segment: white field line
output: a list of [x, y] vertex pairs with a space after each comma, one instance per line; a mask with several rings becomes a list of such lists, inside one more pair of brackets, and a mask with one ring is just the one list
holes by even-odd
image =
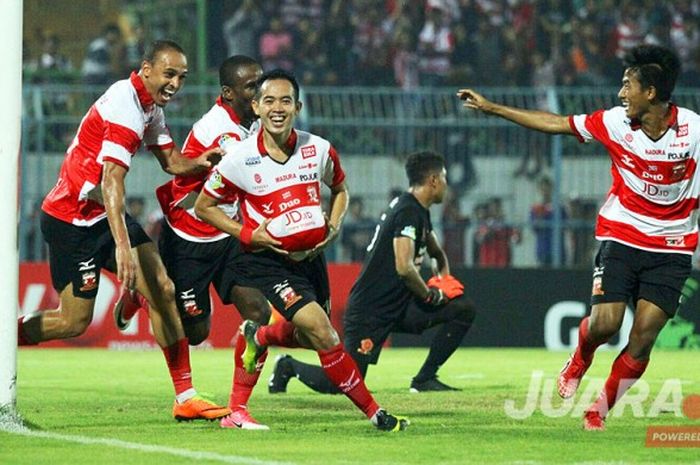
[[197, 461], [207, 461], [231, 464], [258, 465], [294, 465], [293, 463], [287, 462], [268, 461], [248, 457], [231, 455], [226, 455], [213, 452], [201, 451], [196, 451], [165, 446], [138, 443], [109, 438], [99, 438], [76, 435], [70, 435], [41, 431], [33, 431], [28, 429], [0, 428], [0, 431], [31, 437], [47, 439], [89, 445], [99, 445], [132, 450], [141, 452], [165, 454], [180, 457], [191, 459]]

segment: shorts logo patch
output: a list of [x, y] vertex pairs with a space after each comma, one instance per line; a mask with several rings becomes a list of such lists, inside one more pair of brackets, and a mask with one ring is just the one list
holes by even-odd
[[602, 282], [604, 267], [596, 267], [594, 270], [593, 275], [592, 296], [600, 295], [604, 295], [604, 291], [603, 287]]
[[199, 309], [195, 300], [188, 300], [183, 303], [183, 305], [184, 309], [187, 314], [192, 317], [198, 316], [204, 312], [200, 309]]
[[82, 274], [82, 285], [80, 288], [80, 292], [86, 292], [91, 291], [97, 288], [97, 276], [95, 271], [87, 271]]
[[369, 338], [368, 338], [361, 340], [360, 345], [360, 346], [357, 350], [357, 352], [362, 354], [365, 355], [369, 355], [372, 350], [374, 346], [373, 341]]
[[274, 290], [278, 295], [283, 302], [285, 310], [289, 309], [293, 305], [300, 300], [301, 300], [301, 296], [298, 295], [289, 284], [287, 279], [281, 283], [274, 286]]

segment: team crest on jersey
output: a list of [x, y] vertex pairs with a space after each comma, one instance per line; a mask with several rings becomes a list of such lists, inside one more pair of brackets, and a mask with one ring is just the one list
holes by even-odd
[[309, 199], [309, 201], [316, 204], [320, 202], [319, 201], [318, 193], [315, 187], [311, 185], [307, 187], [307, 192]]
[[360, 341], [360, 345], [357, 350], [358, 353], [365, 355], [369, 355], [371, 352], [374, 346], [373, 341], [369, 338], [367, 338]]
[[409, 225], [410, 226], [405, 226], [402, 230], [400, 234], [403, 236], [408, 237], [413, 240], [415, 241], [417, 237], [416, 230], [417, 229], [413, 226]]
[[97, 288], [97, 275], [95, 271], [87, 271], [82, 274], [82, 284], [80, 288], [80, 292], [86, 292], [91, 291]]
[[624, 136], [625, 141], [629, 143], [631, 143], [632, 142], [634, 138], [632, 134], [628, 133]]
[[262, 178], [260, 174], [256, 173], [254, 175], [254, 181], [259, 184], [262, 182]]
[[682, 236], [675, 236], [671, 237], [667, 237], [665, 238], [666, 246], [671, 247], [685, 247], [685, 238]]
[[677, 131], [677, 137], [683, 137], [688, 136], [689, 132], [688, 128], [688, 124], [687, 123], [685, 124], [679, 125]]
[[671, 181], [677, 181], [683, 179], [686, 173], [687, 167], [685, 162], [680, 162], [673, 165], [670, 177]]
[[316, 155], [316, 150], [315, 146], [305, 146], [307, 147], [302, 147], [301, 150], [302, 158], [305, 159], [313, 157], [317, 156]]

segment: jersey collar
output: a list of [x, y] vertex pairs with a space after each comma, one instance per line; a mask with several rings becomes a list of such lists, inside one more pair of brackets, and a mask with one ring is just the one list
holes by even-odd
[[240, 125], [241, 123], [241, 119], [236, 113], [234, 109], [229, 105], [224, 102], [222, 97], [220, 95], [216, 100], [216, 104], [222, 107], [226, 111], [230, 118], [235, 124]]
[[[675, 104], [671, 103], [669, 105], [670, 110], [670, 114], [667, 123], [667, 127], [672, 128], [676, 127], [678, 122], [678, 108]], [[630, 120], [630, 126], [632, 130], [636, 130], [640, 129], [642, 125], [640, 120], [636, 118]]]
[[132, 85], [135, 89], [137, 93], [138, 98], [141, 105], [144, 110], [148, 109], [154, 103], [154, 99], [152, 97], [148, 92], [142, 79], [137, 73], [132, 71], [130, 77], [130, 81]]
[[[269, 155], [265, 147], [263, 137], [264, 128], [261, 128], [258, 134], [257, 138], [257, 142], [259, 153], [263, 156]], [[293, 128], [288, 139], [285, 144], [287, 148], [294, 149], [296, 145], [298, 137], [296, 132]]]

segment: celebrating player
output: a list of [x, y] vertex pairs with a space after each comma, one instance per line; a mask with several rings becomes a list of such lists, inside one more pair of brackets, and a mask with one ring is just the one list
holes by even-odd
[[[338, 154], [328, 141], [309, 133], [292, 129], [301, 108], [298, 84], [293, 76], [281, 69], [265, 73], [259, 80], [252, 107], [261, 120], [263, 128], [258, 134], [239, 143], [225, 145], [226, 156], [209, 177], [195, 204], [195, 211], [201, 219], [240, 240], [248, 252], [243, 255], [243, 283], [260, 289], [291, 325], [274, 325], [291, 330], [280, 338], [291, 337], [295, 327], [306, 342], [316, 350], [329, 379], [362, 410], [378, 429], [392, 431], [404, 429], [408, 424], [407, 420], [390, 414], [380, 408], [367, 389], [354, 361], [343, 349], [329, 319], [329, 284], [323, 249], [336, 237], [348, 204], [348, 194]], [[256, 340], [255, 333], [259, 325], [247, 319], [242, 326], [248, 345], [244, 361], [248, 372], [253, 371], [258, 356], [271, 341]], [[236, 194], [239, 199], [243, 223], [238, 223], [218, 206]], [[331, 190], [330, 211], [326, 220], [321, 207], [321, 181]]]
[[181, 47], [172, 41], [163, 40], [152, 43], [146, 53], [139, 72], [112, 85], [93, 105], [83, 119], [63, 162], [57, 183], [42, 203], [41, 229], [48, 244], [52, 282], [60, 297], [59, 309], [35, 312], [18, 320], [18, 338], [20, 345], [80, 336], [91, 322], [102, 267], [114, 271], [125, 289], [137, 289], [149, 303], [149, 313], [156, 341], [163, 350], [176, 393], [173, 415], [177, 420], [214, 419], [228, 415], [231, 411], [199, 397], [192, 384], [188, 345], [175, 304], [173, 287], [155, 247], [139, 224], [125, 213], [125, 177], [137, 150], [143, 141], [157, 158], [165, 171], [174, 175], [209, 171], [211, 159], [220, 157], [220, 149], [205, 151], [195, 158], [183, 157], [171, 138], [165, 123], [163, 109], [183, 85], [188, 71], [186, 57]]
[[[209, 336], [211, 321], [211, 310], [209, 287], [212, 283], [224, 304], [234, 303], [244, 318], [264, 324], [269, 320], [269, 305], [259, 290], [237, 285], [238, 258], [241, 253], [240, 242], [197, 218], [194, 212], [194, 202], [203, 185], [208, 173], [202, 172], [194, 175], [177, 176], [157, 189], [157, 195], [166, 220], [159, 241], [159, 249], [168, 274], [174, 283], [176, 304], [190, 345], [198, 345]], [[257, 80], [262, 74], [261, 66], [251, 57], [237, 55], [224, 60], [219, 70], [221, 92], [214, 105], [193, 127], [184, 144], [183, 155], [190, 158], [196, 158], [209, 149], [223, 145], [227, 141], [240, 141], [259, 130], [259, 122], [251, 107]], [[229, 401], [230, 415], [221, 420], [220, 426], [248, 429], [269, 429], [264, 425], [260, 424], [247, 412], [247, 403], [260, 374], [266, 354], [262, 355], [255, 373], [249, 374], [244, 371], [241, 357], [246, 346], [244, 337], [238, 336], [234, 358], [234, 386]], [[115, 307], [115, 317], [118, 327], [123, 330], [139, 308], [148, 308], [147, 302], [134, 291], [126, 291]], [[235, 217], [237, 211], [235, 198], [231, 202], [219, 206]]]
[[525, 127], [555, 134], [570, 134], [585, 142], [595, 139], [605, 145], [612, 162], [613, 184], [597, 218], [596, 237], [601, 243], [594, 268], [590, 315], [580, 322], [578, 346], [563, 368], [558, 379], [558, 393], [565, 398], [573, 396], [592, 361], [595, 350], [619, 331], [628, 299], [637, 306], [628, 344], [615, 360], [601, 395], [585, 412], [583, 425], [586, 430], [602, 430], [607, 413], [624, 393], [645, 372], [656, 337], [665, 324], [676, 312], [683, 284], [691, 271], [691, 256], [698, 243], [698, 203], [700, 184], [696, 171], [700, 155], [700, 119], [696, 113], [671, 103], [670, 99], [680, 68], [679, 58], [671, 51], [661, 46], [643, 45], [631, 49], [625, 57], [625, 67], [619, 97], [623, 105], [585, 115], [562, 116], [545, 112], [519, 109], [493, 103], [470, 89], [460, 89], [458, 94], [466, 107], [502, 117]]
[[[409, 156], [406, 163], [406, 172], [410, 187], [408, 191], [393, 199], [383, 214], [372, 238], [360, 277], [352, 289], [344, 316], [344, 343], [346, 351], [354, 358], [364, 378], [369, 364], [376, 364], [383, 344], [392, 331], [419, 334], [429, 328], [442, 325], [435, 335], [425, 362], [411, 383], [411, 392], [456, 390], [437, 379], [437, 371], [459, 346], [472, 323], [475, 313], [474, 305], [464, 296], [464, 286], [451, 276], [447, 258], [432, 228], [429, 211], [431, 205], [442, 202], [446, 188], [446, 171], [442, 155], [431, 152], [417, 152]], [[287, 355], [278, 358], [269, 386], [270, 393], [285, 392], [289, 378], [295, 377], [314, 390], [324, 393], [338, 393], [336, 389], [318, 366], [303, 363]], [[419, 268], [425, 257], [426, 252], [438, 262], [438, 273], [426, 283], [419, 273]]]

